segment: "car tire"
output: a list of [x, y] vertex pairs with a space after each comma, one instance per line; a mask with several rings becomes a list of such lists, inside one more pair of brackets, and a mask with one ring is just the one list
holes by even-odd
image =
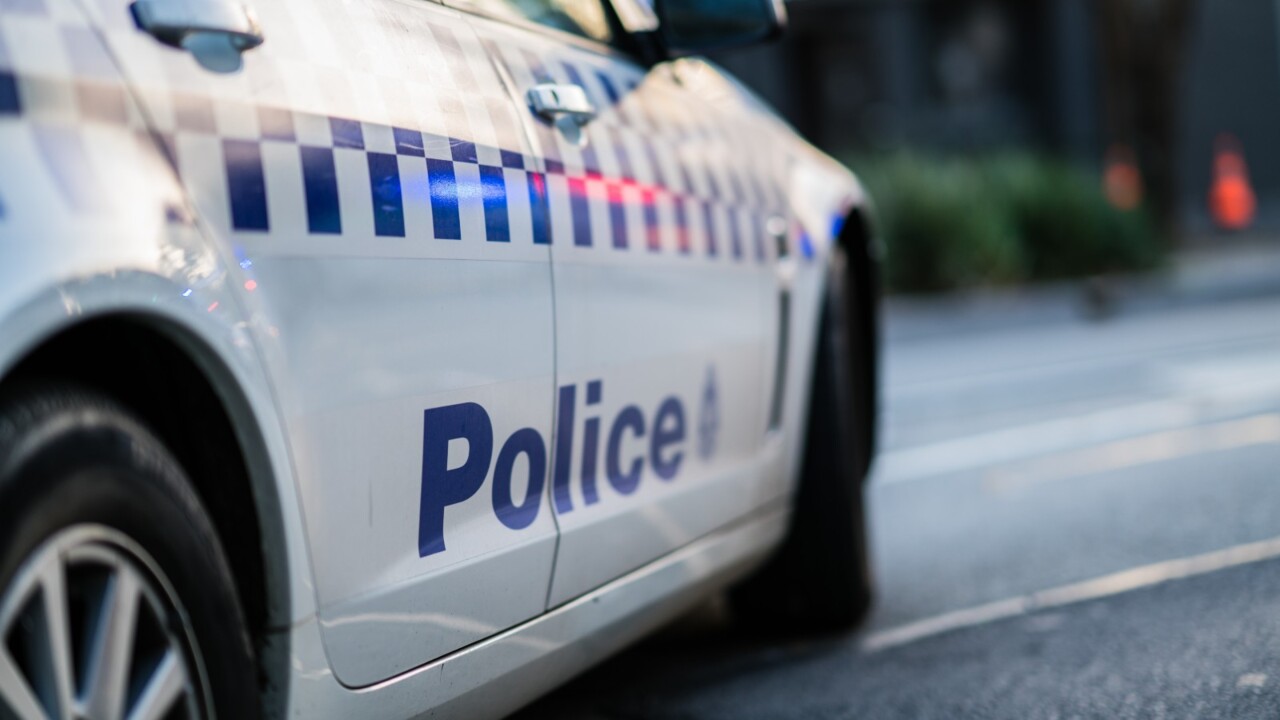
[[864, 483], [872, 448], [864, 447], [875, 434], [858, 424], [875, 421], [854, 411], [856, 393], [874, 392], [874, 388], [858, 388], [859, 378], [873, 377], [857, 364], [869, 354], [857, 352], [859, 343], [869, 342], [864, 327], [860, 329], [844, 254], [837, 248], [831, 262], [825, 304], [821, 317], [808, 410], [807, 429], [799, 486], [793, 501], [793, 513], [788, 534], [778, 551], [762, 568], [730, 591], [729, 598], [735, 619], [751, 629], [788, 633], [825, 633], [845, 631], [856, 627], [872, 606], [873, 582], [867, 537]]
[[145, 426], [112, 400], [85, 390], [53, 385], [8, 393], [0, 401], [0, 634], [0, 717], [7, 702], [13, 715], [100, 717], [126, 717], [146, 702], [174, 710], [167, 717], [256, 718], [260, 715], [255, 661], [231, 571], [209, 517], [179, 464]]

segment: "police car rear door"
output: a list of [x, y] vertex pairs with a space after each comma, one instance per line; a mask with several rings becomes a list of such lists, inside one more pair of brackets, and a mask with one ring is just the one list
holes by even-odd
[[[166, 144], [204, 223], [237, 258], [255, 336], [272, 370], [289, 437], [310, 545], [323, 637], [336, 676], [349, 687], [370, 685], [535, 616], [545, 608], [556, 537], [555, 521], [545, 506], [553, 412], [553, 326], [549, 252], [533, 214], [540, 191], [524, 168], [529, 154], [518, 117], [488, 57], [460, 13], [435, 3], [391, 0], [253, 0], [265, 44], [240, 55], [226, 41], [255, 33], [237, 1], [211, 17], [200, 14], [219, 2], [101, 0], [90, 4], [142, 99], [158, 137]], [[167, 46], [186, 38], [187, 51]]]
[[765, 492], [766, 475], [760, 449], [764, 438], [771, 342], [768, 319], [774, 288], [757, 214], [729, 194], [738, 179], [726, 159], [741, 151], [694, 116], [691, 99], [665, 65], [649, 70], [606, 44], [610, 30], [601, 0], [575, 3], [452, 0], [453, 4], [476, 12], [473, 24], [507, 78], [543, 164], [556, 296], [557, 404], [550, 496], [561, 534], [549, 605], [558, 605], [750, 513]]

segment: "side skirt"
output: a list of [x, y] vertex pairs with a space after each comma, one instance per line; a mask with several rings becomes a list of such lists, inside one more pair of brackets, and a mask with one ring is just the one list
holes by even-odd
[[338, 683], [330, 670], [314, 617], [292, 628], [293, 671], [290, 717], [323, 718], [499, 718], [519, 708], [695, 606], [703, 598], [753, 570], [784, 537], [791, 510], [780, 505], [760, 511], [530, 621], [399, 676], [365, 688], [349, 689]]

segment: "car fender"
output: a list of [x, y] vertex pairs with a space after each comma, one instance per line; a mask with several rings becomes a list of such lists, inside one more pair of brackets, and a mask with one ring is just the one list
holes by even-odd
[[24, 32], [35, 40], [10, 47], [0, 66], [0, 80], [7, 86], [0, 99], [0, 152], [6, 171], [0, 175], [0, 338], [0, 379], [48, 339], [91, 320], [121, 315], [145, 322], [189, 353], [219, 395], [242, 436], [255, 494], [267, 519], [262, 529], [271, 581], [287, 588], [287, 594], [268, 600], [269, 624], [284, 627], [315, 613], [298, 493], [279, 411], [264, 369], [262, 340], [272, 338], [270, 324], [252, 303], [253, 269], [239, 265], [233, 248], [215, 246], [192, 215], [161, 139], [154, 136], [91, 25], [71, 0], [46, 0], [43, 15], [3, 11], [6, 29]]

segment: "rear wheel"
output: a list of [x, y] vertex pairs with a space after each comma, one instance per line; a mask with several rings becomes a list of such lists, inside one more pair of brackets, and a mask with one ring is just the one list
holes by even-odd
[[773, 558], [755, 574], [730, 591], [734, 615], [754, 628], [786, 632], [833, 632], [854, 628], [872, 606], [873, 586], [868, 548], [864, 496], [864, 480], [871, 452], [869, 441], [875, 434], [859, 424], [874, 422], [874, 418], [861, 416], [854, 408], [870, 406], [856, 401], [860, 394], [875, 390], [857, 386], [872, 374], [857, 365], [871, 355], [860, 352], [857, 343], [868, 342], [866, 329], [858, 327], [859, 317], [848, 283], [849, 274], [843, 254], [837, 249], [832, 260], [815, 361], [801, 478], [788, 537]]
[[252, 718], [258, 716], [255, 665], [229, 567], [210, 522], [179, 465], [148, 431], [109, 399], [63, 387], [49, 387], [0, 400], [0, 717], [165, 718]]

